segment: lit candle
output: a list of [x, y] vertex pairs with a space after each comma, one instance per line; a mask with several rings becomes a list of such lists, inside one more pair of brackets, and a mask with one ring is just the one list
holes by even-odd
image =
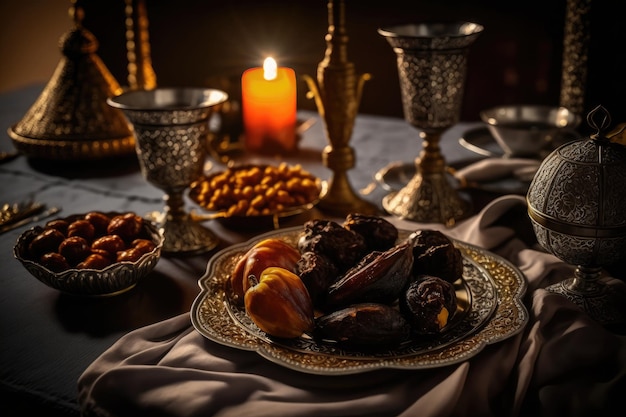
[[276, 61], [272, 58], [266, 58], [262, 68], [252, 68], [245, 71], [242, 76], [242, 109], [246, 149], [253, 152], [264, 153], [287, 153], [296, 150], [296, 79], [294, 70], [290, 68], [278, 67]]

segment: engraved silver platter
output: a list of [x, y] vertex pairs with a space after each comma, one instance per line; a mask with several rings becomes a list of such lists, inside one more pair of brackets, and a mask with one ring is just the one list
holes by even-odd
[[[263, 239], [273, 237], [295, 244], [303, 227], [294, 227], [268, 232], [244, 243], [234, 245], [219, 252], [209, 261], [205, 274], [198, 280], [201, 291], [194, 301], [190, 313], [193, 326], [203, 336], [217, 343], [239, 349], [257, 352], [261, 356], [284, 367], [305, 373], [327, 375], [345, 375], [386, 368], [409, 369], [426, 369], [446, 366], [464, 361], [478, 354], [485, 346], [502, 341], [520, 332], [528, 321], [528, 313], [521, 300], [526, 290], [526, 281], [521, 272], [508, 261], [490, 252], [470, 244], [452, 240], [462, 253], [464, 266], [463, 278], [454, 283], [458, 299], [458, 310], [440, 335], [419, 339], [414, 339], [393, 349], [362, 352], [342, 349], [331, 343], [318, 342], [306, 336], [290, 340], [272, 338], [259, 329], [246, 315], [244, 309], [232, 300], [229, 278], [235, 264], [248, 249]], [[400, 240], [410, 236], [411, 231], [400, 230]]]

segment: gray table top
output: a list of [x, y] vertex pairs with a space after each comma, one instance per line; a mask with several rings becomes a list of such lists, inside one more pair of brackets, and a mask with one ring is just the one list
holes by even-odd
[[[87, 366], [123, 335], [132, 330], [188, 311], [198, 291], [197, 281], [204, 272], [208, 261], [216, 250], [252, 237], [255, 232], [230, 231], [213, 220], [206, 224], [221, 238], [221, 244], [214, 252], [182, 258], [162, 258], [148, 279], [129, 292], [113, 298], [83, 298], [68, 296], [46, 286], [30, 275], [13, 256], [13, 247], [19, 235], [34, 224], [27, 225], [0, 235], [0, 258], [2, 285], [0, 296], [0, 336], [2, 340], [2, 352], [0, 356], [0, 389], [3, 399], [27, 409], [41, 405], [49, 408], [47, 415], [78, 415], [76, 384], [78, 378]], [[162, 192], [144, 181], [135, 159], [112, 161], [102, 164], [42, 163], [20, 156], [0, 165], [0, 202], [12, 202], [32, 198], [50, 205], [62, 207], [62, 216], [94, 210], [147, 212], [163, 209]], [[354, 190], [360, 190], [372, 182], [374, 173], [394, 161], [412, 162], [422, 149], [417, 130], [403, 120], [369, 115], [358, 115], [350, 145], [356, 150], [357, 164], [348, 174]], [[299, 163], [322, 179], [328, 179], [331, 173], [321, 162], [321, 152], [327, 144], [323, 122], [315, 112], [300, 112], [298, 117], [311, 125], [302, 135], [299, 154], [285, 159], [289, 163]], [[43, 86], [36, 85], [0, 95], [0, 123], [6, 129], [20, 119], [39, 94]], [[458, 140], [466, 130], [476, 126], [471, 123], [460, 123], [444, 133], [441, 144], [446, 160], [453, 163], [478, 157], [460, 145]], [[388, 192], [379, 186], [363, 198], [380, 206], [382, 197]], [[13, 148], [7, 133], [0, 136], [0, 150]]]

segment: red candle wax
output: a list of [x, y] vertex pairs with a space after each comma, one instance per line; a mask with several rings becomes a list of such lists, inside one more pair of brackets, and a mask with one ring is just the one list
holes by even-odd
[[245, 71], [242, 76], [242, 107], [246, 150], [259, 153], [288, 153], [296, 150], [296, 81], [295, 72], [292, 68], [278, 67], [272, 58], [267, 58], [263, 68], [252, 68]]

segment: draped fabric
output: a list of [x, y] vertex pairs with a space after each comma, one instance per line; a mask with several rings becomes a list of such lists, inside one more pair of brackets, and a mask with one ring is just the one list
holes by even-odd
[[[279, 366], [252, 352], [233, 349], [207, 340], [192, 327], [188, 313], [131, 332], [122, 337], [87, 368], [78, 381], [79, 398], [83, 416], [212, 416], [229, 417], [252, 416], [314, 417], [325, 416], [600, 416], [621, 408], [626, 390], [626, 336], [599, 325], [563, 296], [546, 291], [544, 287], [570, 276], [574, 268], [535, 247], [524, 200], [521, 196], [504, 196], [493, 201], [475, 216], [448, 230], [441, 225], [412, 223], [389, 218], [397, 227], [405, 229], [428, 228], [438, 229], [454, 238], [480, 246], [507, 259], [518, 267], [527, 279], [528, 289], [524, 300], [530, 319], [523, 331], [505, 340], [488, 346], [474, 357], [459, 364], [424, 370], [377, 370], [359, 374], [334, 376], [306, 374]], [[613, 278], [611, 288], [626, 296], [626, 284]]]

